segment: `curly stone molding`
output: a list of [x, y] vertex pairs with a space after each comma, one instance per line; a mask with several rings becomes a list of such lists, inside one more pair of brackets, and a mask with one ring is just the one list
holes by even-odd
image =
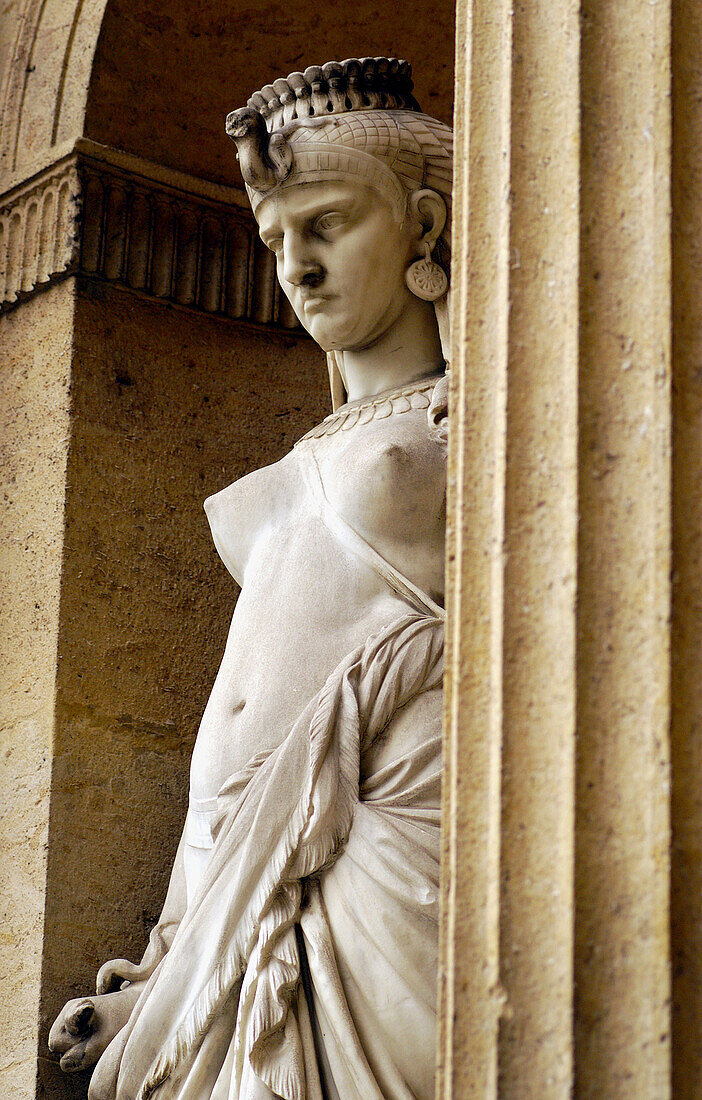
[[82, 139], [74, 153], [5, 195], [0, 204], [0, 308], [7, 309], [57, 278], [79, 274], [119, 284], [136, 292], [181, 306], [265, 327], [299, 330], [297, 319], [277, 286], [274, 257], [261, 243], [241, 192], [179, 173]]
[[78, 254], [77, 216], [79, 204], [80, 184], [75, 158], [60, 162], [32, 179], [29, 183], [6, 194], [0, 208], [0, 304], [9, 305], [73, 267]]

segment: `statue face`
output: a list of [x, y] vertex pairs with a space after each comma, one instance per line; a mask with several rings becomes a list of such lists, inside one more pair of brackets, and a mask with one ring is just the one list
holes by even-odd
[[262, 241], [276, 253], [278, 280], [302, 325], [326, 352], [367, 348], [392, 328], [412, 299], [403, 276], [417, 248], [408, 219], [400, 226], [393, 208], [374, 191], [357, 182], [351, 181], [309, 183], [286, 187], [262, 202], [256, 212]]

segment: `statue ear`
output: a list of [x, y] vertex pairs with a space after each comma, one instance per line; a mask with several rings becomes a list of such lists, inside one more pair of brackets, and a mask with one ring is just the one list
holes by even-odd
[[409, 210], [418, 227], [418, 251], [422, 251], [427, 244], [432, 251], [446, 224], [447, 216], [447, 209], [443, 197], [436, 191], [429, 189], [421, 189], [413, 192], [409, 200]]

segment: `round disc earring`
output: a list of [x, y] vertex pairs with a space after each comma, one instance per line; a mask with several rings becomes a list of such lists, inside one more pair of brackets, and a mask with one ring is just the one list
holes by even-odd
[[410, 292], [423, 301], [436, 301], [444, 295], [448, 288], [448, 279], [442, 267], [431, 259], [431, 247], [425, 242], [424, 247], [425, 257], [415, 261], [406, 269], [405, 280]]

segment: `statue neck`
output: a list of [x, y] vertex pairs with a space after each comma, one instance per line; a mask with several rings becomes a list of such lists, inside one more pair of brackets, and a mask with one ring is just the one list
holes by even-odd
[[444, 361], [434, 305], [413, 297], [396, 322], [371, 344], [362, 348], [344, 350], [339, 356], [341, 374], [349, 401], [372, 397], [382, 392], [398, 388], [442, 369]]

